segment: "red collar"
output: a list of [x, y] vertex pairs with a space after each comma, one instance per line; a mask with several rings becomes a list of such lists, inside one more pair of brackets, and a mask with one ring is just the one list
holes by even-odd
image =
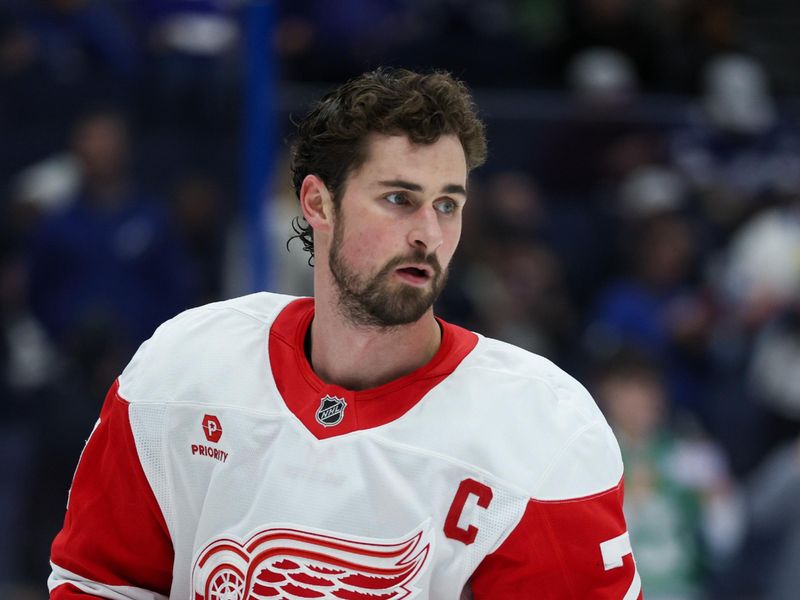
[[[322, 439], [383, 425], [400, 417], [413, 407], [433, 388], [451, 373], [477, 344], [478, 338], [474, 333], [437, 319], [442, 329], [442, 339], [439, 349], [431, 361], [407, 375], [375, 388], [356, 391], [323, 382], [313, 371], [304, 353], [304, 344], [307, 332], [314, 315], [314, 299], [302, 298], [292, 302], [283, 309], [272, 325], [269, 338], [269, 354], [273, 377], [285, 404], [315, 437]], [[330, 425], [326, 426], [318, 422], [318, 416]]]

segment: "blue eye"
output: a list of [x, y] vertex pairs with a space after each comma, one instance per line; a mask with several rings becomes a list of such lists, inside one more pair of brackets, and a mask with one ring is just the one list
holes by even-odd
[[391, 192], [383, 197], [390, 203], [396, 205], [402, 205], [408, 203], [408, 199], [404, 193], [396, 192]]
[[443, 214], [451, 214], [455, 213], [458, 208], [458, 204], [454, 201], [449, 199], [445, 199], [437, 202], [435, 205], [437, 211]]

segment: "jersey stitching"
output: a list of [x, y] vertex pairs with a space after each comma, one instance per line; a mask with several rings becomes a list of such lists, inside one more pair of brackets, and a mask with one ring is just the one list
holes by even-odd
[[214, 409], [228, 409], [261, 416], [285, 418], [288, 416], [281, 412], [268, 412], [236, 405], [218, 403], [208, 404], [193, 402], [176, 402], [178, 401], [162, 402], [158, 401], [148, 402], [136, 402], [136, 404], [148, 405], [159, 404], [163, 404], [168, 407], [170, 406], [177, 407], [188, 407], [203, 408], [207, 410]]
[[120, 390], [123, 386], [121, 375], [119, 379], [120, 383], [117, 394], [121, 400], [130, 404], [162, 404], [166, 405], [175, 403], [174, 399], [170, 396], [166, 396], [161, 394], [153, 394], [151, 400], [138, 400], [129, 398], [127, 395], [123, 395]]
[[518, 494], [528, 499], [532, 498], [530, 493], [521, 487], [510, 482], [501, 477], [478, 466], [441, 453], [433, 450], [425, 449], [389, 439], [377, 434], [366, 431], [364, 433], [379, 443], [392, 447], [396, 450], [432, 458], [436, 458], [442, 461], [477, 473], [494, 482], [498, 482], [498, 487], [502, 487], [511, 493]]
[[173, 509], [174, 505], [172, 494], [173, 489], [172, 482], [171, 464], [167, 457], [167, 445], [165, 441], [167, 438], [167, 423], [169, 418], [167, 406], [163, 404], [164, 413], [161, 421], [159, 433], [161, 437], [160, 444], [160, 451], [161, 457], [164, 467], [164, 477], [166, 485], [168, 508], [168, 513], [170, 516], [170, 522], [167, 523], [170, 535], [173, 540], [177, 538], [172, 530], [175, 525], [172, 521], [175, 519], [175, 514]]
[[190, 313], [200, 313], [208, 311], [222, 312], [227, 311], [231, 311], [236, 312], [253, 320], [261, 324], [268, 324], [272, 322], [277, 314], [290, 303], [298, 298], [285, 296], [287, 297], [281, 297], [281, 301], [278, 305], [273, 307], [263, 319], [247, 312], [235, 306], [223, 305], [224, 303], [217, 305], [208, 305], [187, 310], [174, 318], [177, 319], [189, 314]]
[[572, 498], [560, 500], [544, 500], [533, 498], [529, 501], [545, 505], [577, 503], [596, 499], [609, 494], [613, 494], [618, 492], [623, 480], [622, 476], [617, 484], [605, 490], [592, 494], [575, 498]]
[[557, 464], [566, 453], [577, 441], [581, 437], [587, 432], [596, 426], [605, 424], [601, 420], [597, 420], [584, 425], [575, 432], [554, 455], [549, 465], [542, 472], [538, 480], [533, 487], [534, 492], [530, 497], [535, 498], [537, 494], [536, 492], [541, 489], [554, 470]]
[[224, 312], [228, 311], [235, 312], [252, 320], [253, 320], [262, 325], [269, 323], [269, 317], [263, 319], [235, 307], [229, 306], [210, 307], [206, 306], [208, 307], [204, 307], [205, 311], [212, 312]]
[[145, 479], [167, 527], [171, 540], [175, 540], [173, 519], [174, 515], [172, 510], [173, 504], [173, 499], [171, 495], [171, 486], [167, 485], [165, 502], [167, 503], [166, 512], [162, 506], [154, 488], [153, 484], [150, 480], [142, 462], [136, 436], [133, 430], [132, 420], [130, 415], [130, 411], [133, 407], [142, 405], [153, 406], [159, 405], [165, 408], [165, 418], [161, 419], [158, 433], [160, 437], [160, 459], [164, 467], [164, 477], [169, 482], [169, 462], [166, 455], [166, 445], [163, 443], [166, 438], [166, 405], [159, 403], [138, 403], [134, 404], [123, 398], [118, 389], [114, 395], [114, 399], [126, 405], [126, 412], [133, 441], [135, 450], [139, 459], [139, 463], [142, 469], [142, 473]]
[[[436, 451], [394, 441], [375, 432], [381, 427], [351, 431], [343, 435], [320, 439], [316, 438], [292, 412], [268, 412], [240, 406], [224, 404], [204, 404], [193, 402], [178, 402], [159, 400], [154, 401], [137, 401], [136, 405], [155, 405], [206, 408], [225, 409], [280, 420], [292, 420], [295, 427], [310, 439], [318, 443], [334, 443], [338, 440], [345, 441], [357, 435], [369, 437], [378, 442], [396, 449], [418, 455], [433, 457], [448, 463], [477, 472], [489, 479], [496, 481], [511, 492], [520, 494], [529, 499], [539, 502], [563, 502], [580, 501], [593, 495], [573, 499], [547, 500], [535, 499], [535, 494], [509, 481], [502, 477], [479, 466]], [[549, 475], [560, 458], [578, 437], [596, 425], [603, 425], [600, 420], [586, 425], [573, 435], [556, 455], [544, 472], [534, 489], [540, 486]], [[119, 399], [124, 402], [132, 403], [118, 393]], [[614, 488], [596, 493], [600, 495], [606, 493]], [[162, 443], [162, 453], [166, 451], [166, 445]], [[166, 418], [162, 427], [166, 428]]]
[[487, 553], [487, 556], [497, 551], [507, 540], [517, 527], [521, 523], [525, 516], [528, 505], [532, 500], [528, 495], [527, 500], [519, 514], [518, 518], [510, 524], [508, 528], [500, 535], [494, 545], [490, 547]]
[[[149, 405], [163, 405], [167, 407], [185, 407], [202, 408], [206, 410], [215, 409], [225, 409], [262, 417], [272, 418], [276, 420], [286, 420], [293, 421], [295, 427], [305, 435], [310, 440], [320, 443], [328, 443], [337, 440], [347, 439], [355, 434], [363, 433], [369, 430], [358, 430], [329, 438], [320, 439], [315, 437], [305, 426], [299, 418], [290, 411], [285, 412], [281, 411], [269, 412], [237, 405], [224, 404], [220, 403], [206, 404], [194, 402], [180, 402], [169, 400], [157, 400], [153, 401], [136, 401], [135, 404], [144, 406]], [[123, 401], [128, 402], [128, 400], [122, 399]]]
[[[559, 397], [558, 389], [552, 382], [545, 378], [517, 372], [480, 365], [465, 365], [463, 371], [474, 370], [478, 370], [485, 371], [497, 374], [507, 378], [514, 378], [525, 381], [534, 381], [542, 384], [549, 389], [557, 400]], [[586, 412], [571, 404], [569, 407], [572, 411], [584, 418], [594, 420], [596, 417], [592, 413]], [[565, 388], [570, 395], [575, 395], [575, 391], [567, 389], [565, 385], [560, 387]]]
[[271, 412], [257, 409], [217, 402], [211, 403], [202, 403], [190, 401], [178, 401], [172, 398], [147, 400], [131, 400], [118, 393], [120, 400], [129, 404], [144, 405], [163, 405], [167, 407], [173, 406], [178, 407], [185, 407], [185, 406], [209, 409], [230, 409], [262, 416], [286, 418], [289, 416], [282, 411], [275, 411]]

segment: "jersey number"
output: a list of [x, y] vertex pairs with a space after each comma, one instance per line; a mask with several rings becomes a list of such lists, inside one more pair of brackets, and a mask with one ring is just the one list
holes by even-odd
[[[621, 535], [601, 543], [600, 548], [605, 570], [608, 571], [623, 566], [623, 558], [625, 555], [632, 554], [632, 548], [627, 530]], [[629, 587], [622, 600], [635, 600], [639, 597], [641, 590], [641, 581], [634, 559], [634, 574], [633, 579]]]

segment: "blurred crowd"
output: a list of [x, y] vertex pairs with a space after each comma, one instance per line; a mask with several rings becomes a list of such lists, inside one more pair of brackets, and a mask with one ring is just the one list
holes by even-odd
[[[800, 237], [800, 134], [795, 82], [760, 55], [742, 3], [716, 0], [298, 0], [276, 4], [271, 45], [279, 64], [278, 91], [322, 89], [378, 64], [450, 70], [473, 86], [488, 127], [491, 160], [472, 179], [462, 244], [437, 311], [449, 320], [542, 354], [572, 372], [591, 390], [618, 436], [626, 465], [626, 515], [648, 600], [795, 600], [800, 586]], [[0, 597], [45, 598], [49, 543], [61, 525], [70, 478], [108, 386], [154, 327], [185, 308], [247, 292], [241, 181], [246, 18], [254, 0], [0, 0], [0, 533]], [[311, 294], [311, 271], [298, 243], [286, 245], [298, 207], [289, 186], [284, 145], [280, 144], [267, 217], [276, 292]], [[283, 103], [275, 110], [282, 135], [305, 106]], [[800, 18], [791, 2], [772, 2], [777, 13]]]

